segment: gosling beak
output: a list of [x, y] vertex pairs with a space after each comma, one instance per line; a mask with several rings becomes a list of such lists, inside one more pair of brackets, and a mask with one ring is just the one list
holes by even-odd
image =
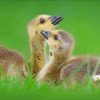
[[48, 31], [41, 30], [40, 33], [43, 35], [45, 39], [48, 39], [51, 33]]
[[63, 20], [63, 17], [59, 16], [51, 16], [50, 19], [53, 25], [57, 25], [59, 23]]

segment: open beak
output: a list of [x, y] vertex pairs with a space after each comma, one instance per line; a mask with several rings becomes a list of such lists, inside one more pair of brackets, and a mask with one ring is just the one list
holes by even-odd
[[51, 16], [50, 19], [51, 20], [53, 25], [56, 25], [60, 23], [63, 19], [63, 17], [59, 16]]
[[48, 39], [51, 33], [48, 31], [41, 30], [40, 33], [43, 35], [45, 39]]

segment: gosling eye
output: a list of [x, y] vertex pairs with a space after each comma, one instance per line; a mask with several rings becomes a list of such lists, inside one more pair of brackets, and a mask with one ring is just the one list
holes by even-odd
[[42, 25], [45, 21], [45, 19], [41, 18], [40, 17], [40, 22]]
[[54, 35], [54, 39], [57, 40], [58, 40], [58, 35]]

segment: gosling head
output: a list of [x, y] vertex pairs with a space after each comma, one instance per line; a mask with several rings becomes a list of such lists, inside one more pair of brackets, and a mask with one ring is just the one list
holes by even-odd
[[45, 15], [42, 15], [38, 16], [29, 23], [28, 28], [29, 34], [31, 37], [35, 35], [33, 33], [35, 32], [38, 36], [42, 37], [40, 33], [40, 30], [45, 30], [43, 29], [50, 30], [55, 29], [56, 25], [62, 21], [63, 19], [63, 17], [59, 16], [55, 16]]
[[73, 47], [74, 41], [72, 37], [72, 36], [65, 32], [61, 30], [57, 30], [47, 31], [41, 30], [41, 33], [45, 39], [50, 48], [50, 53], [59, 55], [60, 54], [64, 54], [68, 51], [71, 51], [72, 47]]

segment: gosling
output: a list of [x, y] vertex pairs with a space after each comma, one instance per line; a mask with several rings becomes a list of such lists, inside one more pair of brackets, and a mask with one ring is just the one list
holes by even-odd
[[30, 46], [31, 52], [31, 56], [29, 62], [29, 66], [33, 67], [32, 68], [32, 73], [34, 77], [35, 77], [40, 70], [46, 63], [45, 52], [45, 47], [44, 49], [45, 45], [44, 42], [45, 40], [43, 36], [41, 35], [40, 30], [45, 30], [43, 29], [47, 30], [51, 30], [55, 29], [56, 25], [62, 20], [64, 19], [60, 16], [53, 16], [45, 15], [41, 15], [37, 17], [31, 21], [28, 25], [28, 31]]
[[66, 65], [67, 62], [70, 56], [72, 48], [74, 45], [74, 41], [72, 37], [69, 33], [63, 32], [65, 31], [60, 30], [46, 31], [42, 30], [41, 33], [44, 37], [46, 41], [50, 48], [50, 52], [51, 58], [49, 62], [42, 68], [37, 76], [37, 81], [39, 82], [48, 81], [59, 82], [60, 78], [61, 70], [62, 69], [64, 65]]
[[24, 59], [23, 58], [20, 54], [14, 51], [9, 49], [2, 46], [0, 46], [0, 77], [4, 76], [11, 77], [21, 77], [19, 76], [24, 77], [26, 77], [28, 73], [27, 70]]

